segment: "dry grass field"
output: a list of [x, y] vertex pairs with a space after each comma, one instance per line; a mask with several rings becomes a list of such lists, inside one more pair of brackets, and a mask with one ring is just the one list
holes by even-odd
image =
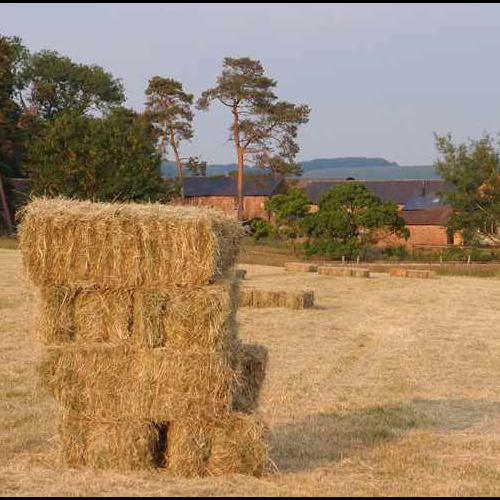
[[297, 311], [281, 309], [240, 310], [239, 318], [243, 339], [268, 345], [271, 357], [270, 369], [261, 408], [272, 429], [272, 463], [263, 479], [235, 477], [186, 481], [172, 478], [165, 473], [128, 473], [67, 470], [58, 463], [54, 403], [37, 385], [36, 367], [40, 352], [29, 334], [32, 300], [22, 276], [20, 254], [14, 250], [0, 250], [0, 495], [210, 496], [361, 495], [500, 495], [500, 280], [471, 278], [442, 278], [435, 280], [404, 280], [376, 274], [371, 280], [286, 273], [281, 268], [245, 265], [248, 270], [247, 286], [282, 289], [314, 289], [316, 296], [316, 309]]

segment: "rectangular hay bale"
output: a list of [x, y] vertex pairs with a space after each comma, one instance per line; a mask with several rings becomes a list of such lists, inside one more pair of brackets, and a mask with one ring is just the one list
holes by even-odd
[[98, 469], [139, 470], [157, 467], [160, 451], [160, 444], [158, 428], [152, 423], [139, 420], [118, 420], [105, 422], [92, 419], [84, 418], [73, 412], [64, 412], [61, 418], [59, 429], [61, 448], [61, 456], [63, 463], [72, 468], [80, 468], [85, 467]]
[[369, 269], [359, 268], [355, 267], [335, 266], [320, 266], [318, 269], [318, 274], [327, 276], [348, 277], [370, 278], [370, 273]]
[[189, 349], [196, 348], [219, 349], [232, 349], [237, 339], [236, 315], [238, 306], [239, 290], [238, 279], [231, 277], [217, 282], [212, 285], [192, 290], [157, 292], [135, 292], [134, 297], [134, 312], [133, 333], [134, 341], [149, 348], [166, 347], [174, 349]]
[[191, 478], [210, 476], [219, 476], [233, 474], [252, 475], [256, 477], [262, 476], [268, 459], [268, 429], [257, 416], [235, 413], [229, 413], [219, 420], [202, 420], [189, 418], [171, 423], [168, 435], [168, 442], [167, 455], [165, 462], [170, 473], [176, 476]]
[[396, 277], [412, 279], [431, 279], [436, 278], [437, 274], [433, 271], [427, 270], [421, 270], [398, 268], [394, 268], [390, 270], [390, 275]]
[[183, 289], [162, 291], [73, 290], [67, 287], [47, 287], [39, 293], [39, 308], [37, 326], [37, 336], [47, 345], [81, 344], [96, 343], [119, 344], [127, 343], [151, 348], [166, 347], [174, 349], [204, 348], [211, 349], [231, 348], [237, 338], [236, 316], [239, 287], [235, 277], [219, 280], [211, 285], [190, 290]]
[[302, 291], [300, 292], [285, 292], [286, 302], [286, 307], [299, 310], [302, 309], [306, 309], [314, 307], [314, 291]]
[[269, 455], [268, 440], [269, 430], [256, 415], [233, 414], [228, 418], [215, 421], [211, 434], [212, 442], [210, 456], [207, 467], [207, 474], [211, 476], [218, 476], [232, 474], [252, 475], [259, 478], [263, 475]]
[[96, 288], [117, 289], [147, 287], [157, 288], [187, 287], [207, 284], [234, 265], [244, 233], [238, 222], [214, 210], [195, 207], [185, 207], [156, 204], [115, 204], [40, 198], [27, 205], [21, 215], [19, 235], [24, 264], [32, 281], [40, 287], [57, 285], [81, 288]]
[[180, 351], [165, 349], [142, 349], [127, 347], [107, 347], [98, 346], [85, 348], [49, 348], [40, 369], [43, 384], [49, 390], [64, 409], [78, 413], [84, 417], [98, 419], [145, 419], [157, 422], [167, 422], [185, 415], [200, 414], [211, 417], [225, 413], [231, 406], [237, 383], [235, 353], [198, 350]]
[[286, 262], [284, 266], [285, 271], [290, 272], [317, 272], [318, 268], [318, 265], [301, 262]]

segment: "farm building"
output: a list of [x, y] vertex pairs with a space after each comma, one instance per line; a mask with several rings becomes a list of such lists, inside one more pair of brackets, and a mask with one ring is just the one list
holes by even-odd
[[[451, 213], [451, 208], [443, 203], [438, 193], [449, 189], [445, 181], [441, 180], [371, 180], [361, 182], [384, 202], [392, 202], [398, 205], [400, 216], [405, 220], [410, 233], [410, 238], [405, 242], [394, 237], [390, 237], [380, 241], [380, 246], [391, 246], [405, 243], [409, 248], [428, 247], [437, 247], [463, 243], [460, 234], [451, 232], [447, 226], [447, 220]], [[350, 181], [340, 180], [319, 180], [301, 179], [296, 184], [308, 197], [313, 206], [313, 210], [317, 210], [318, 203], [322, 196], [333, 187]]]
[[[237, 216], [238, 202], [238, 194], [237, 179], [233, 178], [187, 177], [184, 182], [185, 199], [184, 203], [189, 205], [216, 208], [223, 211], [227, 214]], [[271, 214], [264, 209], [264, 202], [274, 195], [285, 193], [286, 189], [284, 181], [280, 179], [261, 178], [245, 179], [244, 188], [244, 219], [259, 217], [270, 220]]]

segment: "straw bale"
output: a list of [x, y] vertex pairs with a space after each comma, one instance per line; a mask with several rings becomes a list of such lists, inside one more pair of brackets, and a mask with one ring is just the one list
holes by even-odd
[[254, 290], [252, 289], [244, 289], [239, 292], [239, 306], [242, 307], [253, 307], [254, 300], [253, 297]]
[[190, 290], [185, 289], [158, 291], [73, 290], [67, 287], [46, 287], [40, 294], [40, 307], [37, 324], [37, 335], [48, 345], [100, 343], [119, 344], [126, 342], [152, 348], [165, 347], [176, 349], [188, 349], [196, 347], [219, 349], [231, 349], [237, 338], [236, 316], [239, 287], [236, 277], [229, 277], [211, 285]]
[[170, 423], [168, 432], [166, 456], [164, 461], [170, 473], [179, 477], [202, 477], [206, 475], [208, 463], [210, 457], [212, 441], [211, 436], [211, 429], [212, 425], [211, 421], [195, 420], [188, 418]]
[[147, 347], [167, 347], [175, 349], [205, 348], [210, 349], [232, 349], [237, 339], [236, 315], [238, 304], [239, 285], [236, 277], [231, 277], [209, 286], [192, 290], [157, 292], [136, 292], [134, 299], [134, 313], [133, 334], [136, 342]]
[[245, 289], [240, 292], [240, 307], [261, 308], [280, 308], [303, 309], [314, 307], [314, 291], [301, 291], [297, 292], [285, 291], [277, 291], [250, 289]]
[[306, 309], [314, 307], [314, 292], [309, 290], [310, 291], [292, 292], [286, 292], [286, 307], [293, 309]]
[[419, 270], [399, 268], [394, 268], [390, 270], [390, 275], [396, 277], [415, 279], [432, 279], [437, 276], [435, 272], [428, 270]]
[[64, 412], [60, 422], [61, 457], [64, 464], [72, 468], [80, 468], [85, 467], [99, 469], [137, 470], [157, 467], [160, 453], [158, 427], [152, 423], [139, 420], [131, 420], [99, 421], [83, 418], [73, 412]]
[[178, 286], [184, 287], [208, 284], [212, 280], [234, 265], [244, 232], [238, 222], [214, 210], [195, 207], [170, 206], [158, 204], [110, 204], [74, 201], [60, 198], [50, 200], [41, 197], [28, 205], [22, 212], [19, 234], [24, 263], [31, 279], [38, 286], [70, 286], [76, 288], [94, 288], [119, 289], [140, 287], [158, 289]]
[[268, 459], [268, 430], [258, 417], [241, 414], [233, 414], [227, 418], [215, 421], [212, 433], [212, 443], [210, 457], [207, 468], [208, 475], [215, 476], [230, 474], [243, 474], [258, 477], [262, 476]]
[[100, 418], [139, 418], [159, 422], [169, 422], [174, 419], [193, 414], [213, 417], [226, 412], [231, 406], [237, 383], [237, 375], [233, 353], [201, 350], [179, 351], [168, 349], [145, 349], [102, 345], [98, 346], [71, 348], [48, 348], [45, 359], [40, 368], [41, 380], [64, 409], [77, 412], [84, 417]]
[[396, 277], [407, 278], [408, 276], [408, 270], [404, 268], [394, 268], [390, 269], [390, 275]]
[[318, 268], [318, 265], [310, 264], [302, 262], [286, 262], [284, 266], [285, 270], [285, 271], [292, 272], [317, 272]]
[[60, 344], [74, 341], [73, 305], [76, 292], [68, 287], [48, 287], [39, 291], [36, 295], [36, 301], [37, 305], [36, 309], [35, 328], [37, 335], [41, 341], [50, 344]]
[[234, 410], [243, 413], [251, 413], [258, 409], [260, 395], [265, 379], [269, 356], [268, 351], [265, 347], [258, 345], [241, 345], [239, 352], [238, 388], [234, 397], [233, 406]]
[[355, 267], [335, 266], [320, 266], [318, 269], [318, 273], [321, 275], [331, 276], [346, 277], [357, 277], [368, 278], [370, 277], [370, 273], [369, 269], [359, 268]]

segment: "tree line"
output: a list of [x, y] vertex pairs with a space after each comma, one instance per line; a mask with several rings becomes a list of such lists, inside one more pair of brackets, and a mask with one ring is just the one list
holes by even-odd
[[307, 105], [298, 105], [279, 100], [275, 92], [277, 82], [267, 76], [261, 63], [248, 57], [224, 59], [221, 74], [213, 86], [204, 92], [195, 103], [194, 95], [184, 89], [183, 84], [169, 77], [152, 76], [145, 92], [146, 100], [144, 109], [141, 113], [125, 108], [125, 93], [122, 81], [97, 65], [80, 64], [54, 51], [46, 50], [31, 54], [18, 37], [0, 37], [0, 168], [3, 176], [26, 176], [32, 179], [34, 193], [52, 196], [59, 195], [104, 201], [143, 200], [167, 200], [172, 194], [161, 175], [161, 161], [172, 157], [177, 169], [177, 187], [182, 195], [184, 169], [188, 169], [195, 175], [205, 175], [207, 164], [198, 157], [185, 157], [182, 152], [183, 144], [193, 139], [193, 108], [206, 111], [214, 104], [225, 106], [230, 112], [229, 132], [238, 161], [239, 215], [243, 215], [243, 183], [245, 162], [260, 167], [272, 175], [284, 177], [301, 171], [296, 159], [299, 149], [297, 138], [299, 126], [308, 122], [310, 111]]
[[[205, 175], [207, 164], [201, 158], [183, 156], [183, 145], [194, 137], [193, 109], [207, 111], [215, 104], [227, 108], [229, 117], [229, 138], [234, 145], [238, 166], [239, 217], [243, 216], [243, 184], [245, 164], [251, 164], [274, 176], [284, 177], [302, 173], [297, 157], [300, 150], [297, 138], [300, 126], [308, 123], [310, 114], [309, 106], [280, 100], [276, 94], [277, 82], [267, 75], [261, 63], [248, 57], [224, 59], [221, 73], [214, 84], [197, 99], [185, 89], [182, 83], [168, 77], [152, 76], [145, 92], [145, 108], [141, 113], [126, 108], [124, 84], [100, 66], [80, 64], [55, 51], [45, 50], [32, 54], [19, 37], [8, 37], [0, 35], [0, 172], [3, 177], [31, 177], [34, 194], [91, 199], [98, 201], [167, 201], [173, 196], [182, 195], [183, 173], [188, 168], [193, 175]], [[448, 224], [455, 230], [462, 231], [468, 243], [484, 241], [500, 244], [500, 150], [498, 141], [488, 135], [476, 141], [456, 145], [451, 135], [435, 136], [439, 156], [436, 162], [437, 170], [452, 188], [441, 194], [454, 209]], [[177, 167], [177, 184], [169, 185], [161, 176], [161, 161], [172, 157]]]

